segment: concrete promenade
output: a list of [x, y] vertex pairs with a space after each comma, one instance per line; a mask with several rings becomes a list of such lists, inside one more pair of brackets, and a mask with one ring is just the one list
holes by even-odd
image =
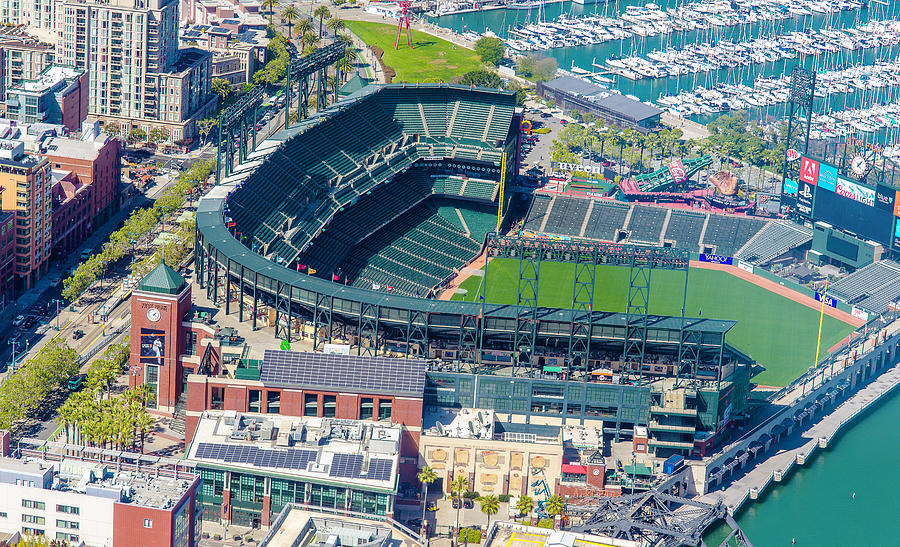
[[[800, 427], [795, 428], [794, 433], [781, 440], [774, 448], [774, 454], [761, 461], [722, 489], [710, 492], [698, 499], [703, 502], [714, 503], [719, 499], [723, 500], [732, 514], [738, 511], [746, 501], [756, 499], [773, 482], [780, 482], [790, 471], [795, 464], [804, 465], [818, 448], [826, 448], [835, 436], [850, 422], [882, 398], [892, 392], [900, 383], [900, 363], [885, 370], [838, 405], [827, 414], [812, 418], [813, 422], [802, 431], [797, 431]], [[888, 326], [889, 338], [900, 327], [895, 323]], [[796, 400], [796, 393], [785, 393], [785, 398]], [[874, 344], [874, 340], [867, 341], [865, 345]]]

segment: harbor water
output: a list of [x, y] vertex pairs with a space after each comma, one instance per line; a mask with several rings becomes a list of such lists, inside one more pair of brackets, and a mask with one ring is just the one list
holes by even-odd
[[[595, 65], [602, 65], [609, 59], [632, 55], [645, 55], [653, 50], [680, 49], [691, 43], [715, 43], [722, 40], [745, 41], [754, 38], [788, 34], [806, 29], [833, 28], [837, 29], [857, 27], [870, 21], [900, 17], [900, 2], [889, 2], [885, 5], [872, 2], [869, 8], [828, 14], [817, 13], [780, 20], [683, 32], [673, 32], [645, 37], [640, 36], [598, 44], [547, 49], [539, 53], [556, 58], [561, 68], [569, 69], [573, 66], [592, 72], [601, 71]], [[633, 80], [613, 74], [603, 75], [614, 80], [610, 87], [648, 102], [654, 102], [660, 97], [699, 87], [711, 88], [717, 83], [752, 84], [757, 78], [787, 74], [798, 64], [816, 70], [836, 70], [856, 65], [870, 65], [877, 61], [892, 61], [900, 55], [900, 45], [852, 51], [844, 50], [816, 55], [801, 55], [796, 58], [701, 73]], [[463, 33], [469, 31], [482, 34], [487, 29], [505, 38], [510, 27], [542, 19], [548, 22], [562, 15], [569, 17], [594, 14], [613, 17], [625, 12], [627, 6], [645, 4], [636, 0], [620, 0], [604, 3], [581, 5], [570, 2], [546, 4], [539, 9], [500, 9], [445, 15], [431, 19], [432, 23]], [[900, 99], [900, 88], [891, 86], [875, 90], [857, 90], [847, 95], [836, 95], [829, 98], [827, 107], [820, 98], [818, 111], [863, 106], [867, 104], [892, 102]], [[758, 110], [754, 115], [762, 119], [783, 116], [784, 104]], [[664, 0], [657, 3], [662, 9], [687, 5], [682, 1]], [[693, 118], [704, 123], [714, 116]]]
[[[896, 503], [892, 501], [894, 493], [900, 490], [900, 474], [891, 470], [895, 448], [900, 449], [900, 428], [896, 428], [896, 416], [900, 415], [900, 398], [895, 393], [859, 417], [834, 440], [827, 449], [819, 451], [803, 466], [796, 466], [784, 482], [770, 485], [765, 496], [756, 501], [749, 501], [737, 516], [737, 522], [756, 546], [791, 546], [796, 539], [796, 546], [832, 547], [858, 545], [900, 545], [896, 524]], [[727, 537], [728, 528], [722, 525], [705, 536], [706, 545], [716, 546]]]

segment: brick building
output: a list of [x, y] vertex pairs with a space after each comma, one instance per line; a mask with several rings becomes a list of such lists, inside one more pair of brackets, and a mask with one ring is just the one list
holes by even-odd
[[4, 308], [10, 301], [14, 293], [15, 269], [15, 214], [11, 212], [0, 211], [0, 309]]
[[18, 123], [38, 123], [61, 124], [74, 133], [80, 129], [88, 114], [88, 71], [56, 65], [51, 65], [35, 77], [6, 89], [7, 118], [14, 120]]
[[51, 163], [45, 158], [24, 152], [24, 144], [18, 141], [0, 140], [0, 209], [15, 212], [16, 218], [16, 258], [15, 267], [16, 285], [23, 289], [28, 289], [48, 271], [51, 248], [51, 206], [52, 186]]

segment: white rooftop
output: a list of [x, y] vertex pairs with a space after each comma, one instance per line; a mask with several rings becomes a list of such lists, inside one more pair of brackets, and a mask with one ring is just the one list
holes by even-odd
[[305, 479], [345, 483], [351, 486], [363, 485], [375, 489], [396, 491], [401, 432], [401, 425], [367, 420], [346, 420], [333, 418], [299, 417], [227, 411], [206, 411], [201, 417], [186, 458], [196, 463], [226, 466], [231, 469], [251, 470], [257, 473], [269, 471]]
[[84, 71], [71, 67], [56, 65], [51, 65], [32, 80], [25, 80], [18, 88], [30, 92], [42, 92], [62, 81], [80, 77]]

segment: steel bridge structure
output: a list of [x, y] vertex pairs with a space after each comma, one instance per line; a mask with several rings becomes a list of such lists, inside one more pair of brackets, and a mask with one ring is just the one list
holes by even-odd
[[728, 512], [727, 508], [721, 500], [713, 505], [674, 495], [653, 491], [643, 493], [611, 497], [599, 497], [581, 505], [569, 505], [566, 512], [569, 519], [580, 522], [568, 530], [640, 542], [640, 544], [655, 547], [706, 546], [701, 535], [709, 526], [720, 520], [724, 520], [732, 531], [721, 546], [752, 547], [752, 544]]

